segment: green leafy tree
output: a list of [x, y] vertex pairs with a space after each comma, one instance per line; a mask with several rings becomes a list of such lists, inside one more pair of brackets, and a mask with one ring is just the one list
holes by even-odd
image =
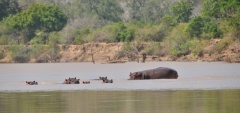
[[217, 23], [213, 21], [208, 21], [210, 22], [205, 22], [204, 27], [202, 29], [203, 32], [208, 34], [213, 38], [215, 38], [218, 37], [216, 38], [220, 37], [221, 33], [219, 29], [218, 30], [218, 26]]
[[119, 3], [115, 0], [80, 0], [82, 1], [77, 1], [79, 5], [79, 10], [81, 10], [80, 13], [88, 13], [92, 15], [96, 15], [101, 19], [107, 22], [116, 22], [121, 20], [121, 17], [124, 12]]
[[15, 14], [19, 12], [20, 10], [17, 0], [0, 0], [0, 21], [5, 17], [6, 17], [10, 14]]
[[141, 10], [146, 4], [146, 0], [127, 0], [127, 5], [129, 9], [130, 14], [130, 18], [133, 20], [141, 20], [141, 13], [140, 15]]
[[218, 28], [217, 22], [213, 21], [212, 21], [209, 19], [205, 19], [200, 16], [198, 16], [196, 17], [190, 21], [187, 27], [187, 31], [189, 32], [192, 37], [199, 37], [203, 34], [204, 36], [203, 37], [213, 38], [218, 37], [220, 37], [221, 34]]
[[227, 21], [225, 23], [224, 27], [221, 28], [221, 32], [222, 31], [226, 33], [230, 33], [236, 38], [240, 39], [239, 36], [240, 38], [240, 13], [233, 15], [227, 19]]
[[178, 23], [179, 22], [188, 22], [190, 19], [191, 14], [192, 16], [192, 6], [191, 4], [187, 2], [181, 1], [182, 2], [178, 2], [174, 4], [171, 8], [172, 15], [175, 16], [175, 17]]
[[12, 30], [22, 31], [26, 31], [27, 35], [31, 37], [29, 38], [33, 38], [34, 34], [35, 31], [38, 30], [46, 32], [59, 31], [66, 25], [67, 21], [67, 16], [56, 6], [51, 6], [38, 4], [34, 4], [30, 6], [29, 6], [27, 10], [24, 10], [19, 13], [15, 15], [11, 15], [7, 18], [2, 21]]
[[161, 20], [164, 15], [169, 13], [170, 11], [169, 7], [173, 4], [167, 0], [126, 0], [127, 6], [127, 12], [129, 12], [129, 21], [140, 21], [142, 20], [150, 22], [157, 22]]
[[202, 13], [203, 16], [209, 18], [222, 18], [229, 17], [229, 16], [234, 14], [240, 11], [240, 1], [238, 0], [204, 0], [203, 4]]
[[118, 42], [122, 42], [120, 41], [125, 42], [123, 41], [129, 42], [133, 40], [134, 38], [134, 29], [129, 27], [127, 27], [123, 24], [121, 24], [123, 23], [119, 24], [119, 28], [120, 28], [118, 32], [117, 31], [117, 35], [116, 38]]
[[202, 28], [204, 25], [204, 19], [203, 21], [202, 17], [198, 16], [199, 17], [196, 17], [190, 21], [187, 27], [189, 32], [190, 32], [191, 36], [194, 36], [199, 37], [202, 33]]

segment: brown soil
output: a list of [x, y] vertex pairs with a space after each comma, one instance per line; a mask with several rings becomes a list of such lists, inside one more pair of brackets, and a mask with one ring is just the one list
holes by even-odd
[[60, 53], [62, 57], [61, 58], [60, 62], [92, 62], [92, 55], [95, 62], [106, 62], [111, 61], [116, 59], [113, 59], [115, 55], [119, 50], [120, 52], [121, 46], [122, 48], [122, 43], [107, 43], [109, 44], [103, 43], [96, 43], [92, 44], [88, 43], [90, 44], [76, 45], [62, 45], [61, 47], [61, 51]]
[[[130, 59], [126, 56], [119, 59], [115, 57], [121, 49], [123, 45], [122, 43], [87, 43], [89, 44], [77, 45], [60, 45], [60, 56], [59, 60], [54, 61], [57, 62], [92, 62], [94, 59], [94, 62], [115, 63], [123, 63], [128, 61], [132, 61], [132, 59]], [[186, 62], [193, 61], [207, 61], [209, 62], [220, 61], [240, 63], [240, 41], [236, 41], [234, 42], [230, 45], [224, 48], [223, 51], [219, 52], [214, 52], [214, 47], [222, 40], [220, 39], [216, 39], [214, 40], [210, 40], [207, 45], [204, 49], [205, 53], [198, 56], [196, 56], [189, 54], [184, 56], [178, 57], [165, 56], [161, 57], [155, 55], [151, 56], [152, 55], [147, 55], [147, 57], [146, 61], [188, 61]], [[4, 46], [4, 56], [0, 61], [2, 63], [9, 63], [13, 62], [10, 56], [10, 52], [8, 51], [6, 46]], [[31, 58], [30, 62], [36, 62], [36, 60]], [[142, 53], [144, 49], [141, 49], [143, 50], [138, 53]], [[137, 56], [141, 59], [142, 56]], [[137, 59], [134, 60], [137, 61]]]

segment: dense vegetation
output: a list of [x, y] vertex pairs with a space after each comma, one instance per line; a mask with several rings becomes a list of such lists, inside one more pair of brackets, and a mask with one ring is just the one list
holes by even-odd
[[[179, 56], [191, 53], [195, 55], [200, 55], [207, 40], [218, 38], [222, 38], [226, 40], [222, 43], [220, 43], [217, 49], [219, 51], [232, 42], [240, 37], [240, 0], [151, 0], [69, 0], [65, 1], [55, 0], [0, 0], [0, 45], [11, 45], [12, 57], [15, 61], [26, 62], [32, 57], [43, 60], [45, 57], [58, 58], [58, 48], [57, 44], [79, 44], [97, 42], [105, 42], [109, 43], [116, 42], [126, 42], [126, 45], [142, 42], [148, 42], [152, 45], [144, 51], [151, 55], [166, 55]], [[0, 59], [2, 52], [0, 47]]]

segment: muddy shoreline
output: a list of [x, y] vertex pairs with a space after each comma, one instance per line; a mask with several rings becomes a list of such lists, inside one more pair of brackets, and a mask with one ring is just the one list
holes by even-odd
[[[143, 59], [144, 48], [145, 48], [150, 45], [146, 44], [141, 45], [143, 49], [130, 55], [119, 55], [122, 51], [123, 43], [86, 43], [88, 44], [76, 45], [58, 45], [60, 50], [59, 53], [58, 57], [52, 58], [51, 56], [47, 56], [47, 57], [43, 59], [39, 58], [38, 59], [34, 58], [32, 58], [27, 62], [25, 63], [43, 63], [74, 62], [92, 62], [113, 63], [138, 62], [144, 62]], [[156, 55], [152, 55], [146, 54], [145, 62], [153, 61], [155, 62], [164, 61], [168, 61], [189, 62], [214, 62], [218, 61], [219, 62], [240, 63], [240, 46], [239, 42], [237, 42], [230, 45], [220, 52], [206, 52], [200, 55], [196, 56], [191, 53], [184, 55], [176, 57], [177, 56], [166, 55], [162, 56]], [[2, 46], [4, 53], [3, 58], [0, 59], [0, 63], [17, 63], [11, 59], [11, 53], [9, 50], [9, 46], [5, 45]], [[207, 50], [212, 47], [219, 42], [215, 41], [212, 41], [211, 44], [205, 47], [205, 51], [209, 51]]]

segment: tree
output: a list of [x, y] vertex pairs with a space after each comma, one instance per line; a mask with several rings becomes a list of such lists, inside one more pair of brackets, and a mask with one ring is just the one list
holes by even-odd
[[10, 14], [15, 14], [19, 12], [20, 10], [20, 8], [19, 8], [17, 0], [0, 0], [0, 21], [5, 17], [6, 17]]
[[206, 33], [210, 35], [212, 39], [213, 38], [217, 38], [215, 37], [219, 38], [221, 34], [221, 32], [219, 31], [217, 23], [213, 21], [207, 21], [204, 23], [204, 27], [201, 28], [203, 33]]
[[140, 21], [142, 20], [150, 22], [157, 22], [161, 20], [163, 16], [169, 12], [169, 11], [168, 7], [172, 4], [167, 0], [125, 0], [127, 1], [127, 5], [128, 11], [125, 12], [129, 12], [129, 16], [131, 20], [136, 21]]
[[115, 0], [82, 0], [77, 2], [80, 4], [78, 5], [81, 11], [79, 12], [82, 13], [88, 13], [92, 15], [96, 15], [101, 19], [107, 22], [117, 22], [121, 20], [121, 17], [124, 11], [123, 10], [120, 6], [120, 4]]
[[224, 18], [229, 17], [229, 16], [234, 14], [240, 11], [240, 1], [238, 0], [204, 0], [203, 4], [202, 13], [203, 16], [209, 18]]
[[141, 16], [140, 11], [146, 4], [146, 0], [127, 0], [127, 6], [129, 9], [130, 14], [130, 18], [133, 20], [142, 20], [140, 18]]
[[117, 34], [116, 38], [118, 42], [122, 42], [120, 41], [125, 42], [123, 41], [129, 42], [133, 40], [134, 38], [134, 29], [130, 27], [126, 27], [124, 24], [120, 23], [118, 24], [119, 30], [116, 34]]
[[3, 23], [7, 26], [9, 26], [10, 30], [14, 30], [22, 32], [25, 31], [26, 35], [31, 37], [30, 38], [30, 39], [33, 38], [34, 34], [35, 31], [38, 30], [43, 31], [48, 33], [54, 31], [59, 31], [66, 25], [67, 21], [67, 16], [56, 6], [51, 6], [39, 4], [34, 4], [32, 5], [31, 5], [26, 9], [15, 15], [11, 15], [3, 20]]
[[202, 32], [202, 28], [204, 25], [204, 19], [203, 21], [202, 17], [198, 16], [199, 17], [196, 17], [190, 21], [187, 28], [188, 28], [188, 30], [192, 36], [200, 37], [198, 36], [200, 36]]
[[220, 35], [220, 30], [219, 32], [217, 22], [213, 21], [209, 20], [211, 19], [202, 18], [201, 16], [198, 16], [196, 17], [190, 21], [187, 27], [187, 29], [191, 36], [199, 37], [203, 34], [201, 33], [206, 33], [203, 35], [206, 35], [207, 34], [209, 38], [219, 37]]
[[180, 2], [178, 2], [174, 4], [171, 8], [172, 15], [174, 15], [178, 23], [179, 22], [188, 22], [190, 19], [191, 14], [192, 16], [192, 5], [189, 3], [182, 1]]

